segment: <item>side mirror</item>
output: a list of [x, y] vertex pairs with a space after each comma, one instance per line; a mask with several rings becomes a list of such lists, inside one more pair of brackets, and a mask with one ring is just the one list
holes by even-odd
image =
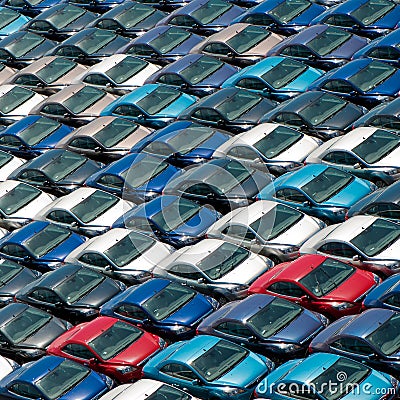
[[97, 364], [99, 360], [96, 358], [94, 357], [89, 359], [89, 364], [94, 365], [92, 364]]
[[230, 57], [234, 58], [235, 56], [236, 55], [232, 52], [229, 52], [225, 55], [228, 57]]
[[209, 199], [215, 199], [216, 195], [215, 197], [215, 193], [211, 192], [209, 193], [208, 193], [206, 197]]
[[303, 301], [309, 301], [310, 299], [311, 298], [307, 295], [302, 295], [304, 296], [301, 296], [300, 300]]
[[248, 339], [248, 340], [250, 343], [254, 343], [258, 342], [258, 338], [255, 336], [250, 336]]
[[74, 221], [69, 225], [73, 228], [78, 228], [79, 227], [79, 223], [76, 221]]
[[95, 153], [96, 152], [101, 152], [101, 147], [97, 146], [94, 148]]
[[313, 204], [309, 201], [304, 201], [302, 204], [303, 207], [311, 207], [312, 205]]
[[56, 308], [60, 308], [63, 307], [63, 303], [61, 302], [56, 302], [55, 305]]
[[39, 81], [36, 85], [37, 88], [44, 88], [45, 87], [44, 83], [40, 82]]
[[28, 255], [26, 255], [23, 257], [23, 261], [26, 262], [30, 262], [32, 261], [32, 257]]
[[357, 163], [353, 165], [353, 168], [356, 169], [361, 169], [362, 167], [363, 166], [359, 163]]
[[72, 117], [71, 116], [70, 113], [67, 112], [63, 114], [63, 117], [68, 119]]
[[42, 185], [47, 187], [50, 186], [51, 186], [51, 182], [47, 180], [43, 181]]
[[105, 86], [108, 88], [111, 88], [115, 86], [111, 83], [111, 82], [107, 82]]
[[197, 281], [199, 284], [203, 284], [207, 282], [206, 281], [205, 278], [201, 277], [202, 278], [198, 278]]
[[358, 262], [362, 261], [361, 256], [357, 254], [358, 255], [354, 255], [352, 258], [353, 261]]
[[200, 379], [195, 379], [191, 381], [191, 384], [195, 386], [197, 386], [201, 385], [202, 381], [201, 383]]

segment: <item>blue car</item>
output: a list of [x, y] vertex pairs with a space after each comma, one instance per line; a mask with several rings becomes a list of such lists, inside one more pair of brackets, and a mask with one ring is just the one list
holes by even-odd
[[256, 386], [274, 367], [274, 363], [267, 358], [247, 350], [241, 346], [227, 340], [207, 335], [200, 335], [188, 341], [176, 342], [160, 352], [147, 362], [143, 369], [144, 377], [154, 379], [186, 389], [191, 394], [197, 397], [208, 399], [228, 400], [233, 398], [237, 400], [250, 400]]
[[26, 400], [39, 399], [48, 400], [52, 399], [63, 400], [90, 400], [100, 397], [111, 389], [114, 385], [113, 380], [107, 376], [93, 371], [87, 367], [71, 360], [56, 356], [46, 356], [38, 360], [27, 363], [0, 380], [0, 398], [5, 400], [7, 399]]
[[9, 126], [0, 132], [0, 149], [9, 152], [14, 155], [23, 158], [30, 159], [40, 155], [46, 151], [54, 148], [57, 143], [67, 135], [73, 131], [73, 128], [46, 117], [34, 115], [25, 117]]
[[0, 254], [3, 258], [8, 259], [37, 270], [41, 272], [46, 272], [57, 268], [71, 252], [80, 245], [85, 242], [85, 238], [67, 229], [47, 222], [36, 221], [24, 226], [3, 237], [0, 241]]
[[369, 292], [363, 302], [363, 306], [367, 309], [372, 308], [383, 308], [392, 310], [396, 311], [400, 311], [400, 274], [395, 274], [382, 282], [376, 287], [371, 291]]
[[178, 115], [196, 102], [196, 97], [181, 92], [177, 89], [168, 85], [156, 84], [146, 84], [125, 95], [118, 98], [107, 106], [101, 111], [100, 116], [113, 116], [126, 118], [142, 125], [157, 129], [164, 127], [178, 117]]
[[235, 87], [247, 89], [260, 94], [264, 96], [278, 101], [282, 101], [288, 99], [306, 91], [310, 85], [324, 74], [324, 72], [309, 66], [301, 62], [287, 57], [271, 56], [250, 66], [244, 68], [228, 79], [222, 84], [222, 88]]
[[311, 21], [327, 9], [325, 7], [309, 0], [265, 0], [261, 2], [248, 0], [243, 0], [248, 3], [250, 8], [244, 13], [234, 20], [232, 23], [248, 23], [265, 27], [276, 33], [286, 35], [291, 35], [296, 33], [308, 26]]
[[142, 153], [133, 153], [125, 156], [119, 160], [115, 161], [91, 176], [86, 181], [86, 185], [92, 187], [104, 190], [136, 203], [150, 200], [160, 194], [170, 179], [181, 170], [176, 167], [171, 165], [161, 158], [150, 154]]
[[274, 400], [303, 399], [324, 400], [328, 399], [343, 400], [356, 400], [360, 399], [377, 400], [391, 400], [396, 398], [399, 391], [399, 383], [397, 379], [385, 373], [374, 370], [361, 363], [348, 358], [326, 353], [319, 353], [311, 355], [304, 359], [297, 359], [289, 361], [274, 370], [256, 387], [255, 394], [257, 398]]
[[257, 197], [259, 199], [276, 201], [295, 208], [305, 213], [318, 218], [328, 224], [341, 222], [345, 220], [345, 214], [352, 205], [365, 196], [378, 188], [373, 183], [356, 177], [340, 169], [320, 164], [309, 164], [296, 171], [290, 172], [280, 176], [271, 183], [261, 190]]
[[181, 247], [196, 243], [205, 237], [205, 232], [214, 222], [220, 218], [221, 214], [207, 206], [201, 206], [194, 202], [177, 196], [167, 195], [163, 195], [153, 199], [146, 203], [136, 206], [122, 216], [114, 223], [113, 228], [119, 227], [138, 230], [151, 235], [155, 235], [161, 240], [175, 247]]
[[315, 90], [324, 91], [335, 94], [345, 99], [366, 107], [371, 108], [383, 102], [392, 100], [399, 96], [400, 88], [400, 69], [386, 63], [371, 59], [361, 59], [359, 60], [354, 60], [334, 70], [328, 72], [310, 85], [308, 90]]
[[37, 0], [33, 1], [25, 0], [0, 0], [0, 5], [5, 6], [19, 12], [24, 15], [31, 17], [34, 17], [38, 15], [42, 12], [54, 6], [67, 2], [67, 0]]
[[138, 285], [132, 286], [125, 291], [115, 296], [100, 307], [100, 315], [113, 317], [125, 320], [143, 327], [146, 331], [150, 331], [165, 338], [176, 340], [180, 340], [187, 339], [194, 336], [196, 328], [202, 319], [211, 314], [214, 310], [218, 308], [219, 304], [216, 300], [210, 297], [199, 293], [188, 287], [176, 282], [173, 282], [167, 279], [155, 278]]
[[0, 26], [0, 38], [7, 36], [17, 31], [30, 20], [30, 18], [8, 7], [4, 7], [0, 6], [0, 18], [1, 22]]
[[400, 5], [394, 1], [390, 0], [347, 0], [342, 3], [330, 8], [312, 20], [310, 25], [321, 24], [333, 25], [344, 29], [355, 34], [371, 38], [382, 36], [396, 29], [400, 26]]
[[205, 162], [211, 159], [215, 150], [232, 137], [231, 133], [209, 127], [190, 121], [176, 121], [162, 129], [153, 132], [141, 140], [131, 148], [131, 152], [143, 152], [148, 153], [162, 157], [171, 164], [180, 167], [185, 167], [189, 165]]

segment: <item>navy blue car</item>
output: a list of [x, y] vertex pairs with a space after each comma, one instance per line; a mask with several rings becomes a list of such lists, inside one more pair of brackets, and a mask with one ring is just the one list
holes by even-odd
[[368, 309], [371, 308], [383, 308], [392, 310], [396, 311], [400, 311], [400, 274], [395, 274], [385, 280], [368, 293], [363, 303], [363, 307]]
[[30, 17], [34, 17], [42, 12], [51, 8], [57, 5], [62, 4], [67, 2], [67, 0], [37, 0], [33, 1], [25, 0], [1, 0], [0, 5], [8, 7], [25, 15]]

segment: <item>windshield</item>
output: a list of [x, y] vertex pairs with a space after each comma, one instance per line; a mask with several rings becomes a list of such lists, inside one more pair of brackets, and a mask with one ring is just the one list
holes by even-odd
[[76, 170], [86, 162], [86, 158], [79, 154], [67, 151], [64, 151], [54, 158], [43, 168], [43, 172], [50, 178], [54, 181], [57, 182], [63, 179], [70, 174]]
[[138, 129], [138, 125], [131, 122], [127, 120], [116, 118], [106, 125], [94, 135], [95, 139], [106, 148], [112, 147], [126, 138]]
[[248, 250], [230, 243], [224, 243], [209, 254], [196, 264], [198, 268], [212, 280], [217, 280], [222, 278], [246, 260], [247, 260], [250, 254]]
[[341, 29], [330, 26], [324, 31], [320, 33], [313, 39], [308, 42], [307, 46], [316, 53], [321, 56], [324, 56], [332, 52], [341, 46], [352, 37], [352, 34]]
[[57, 57], [47, 64], [41, 69], [36, 72], [37, 76], [43, 80], [46, 84], [50, 84], [56, 81], [65, 75], [77, 66], [77, 63], [71, 60], [60, 57]]
[[72, 233], [66, 229], [52, 224], [49, 224], [41, 230], [35, 234], [24, 243], [26, 247], [36, 258], [40, 258], [58, 246], [68, 238]]
[[348, 78], [349, 82], [350, 82], [357, 88], [364, 92], [366, 92], [372, 89], [381, 84], [395, 73], [398, 69], [388, 64], [374, 61], [371, 62], [371, 63]]
[[34, 146], [49, 136], [58, 129], [62, 124], [46, 117], [41, 117], [32, 124], [28, 126], [19, 133], [19, 137], [27, 144], [30, 146]]
[[204, 80], [206, 78], [210, 76], [224, 65], [223, 61], [207, 56], [202, 56], [196, 61], [190, 64], [184, 69], [180, 73], [184, 79], [188, 82], [193, 85]]
[[7, 92], [0, 96], [0, 112], [3, 114], [8, 114], [15, 110], [18, 107], [27, 101], [36, 94], [32, 91], [18, 86], [14, 86]]
[[43, 43], [46, 39], [36, 34], [31, 33], [27, 32], [20, 36], [6, 46], [5, 49], [9, 51], [15, 58], [21, 57], [23, 56], [36, 47]]
[[400, 228], [397, 224], [384, 219], [377, 219], [359, 234], [353, 238], [350, 242], [362, 251], [365, 255], [372, 257], [382, 252], [398, 239], [400, 235]]
[[181, 93], [176, 90], [164, 85], [161, 85], [156, 87], [153, 91], [149, 93], [135, 104], [143, 110], [143, 111], [150, 115], [154, 115], [160, 112], [171, 104], [181, 96]]
[[7, 153], [3, 151], [0, 151], [0, 168], [7, 164], [9, 161], [13, 159], [13, 157], [12, 155]]
[[355, 10], [349, 14], [353, 17], [363, 25], [368, 26], [374, 23], [383, 17], [391, 11], [397, 5], [393, 3], [395, 2], [384, 0], [369, 0], [361, 5]]
[[259, 336], [266, 338], [271, 337], [291, 323], [303, 311], [302, 307], [298, 305], [280, 298], [276, 298], [254, 314], [247, 322]]
[[271, 32], [260, 27], [252, 25], [249, 25], [234, 36], [226, 41], [226, 44], [232, 48], [236, 53], [241, 54], [249, 50], [260, 43], [271, 35]]
[[176, 47], [188, 39], [192, 34], [185, 30], [177, 27], [171, 27], [151, 41], [149, 44], [151, 46], [155, 49], [161, 54], [165, 54], [169, 52]]
[[146, 400], [161, 400], [159, 399], [166, 400], [191, 400], [192, 398], [191, 396], [182, 391], [166, 385], [162, 385], [162, 386], [157, 389], [159, 390], [157, 390], [147, 397], [146, 396]]
[[103, 331], [100, 335], [88, 343], [89, 345], [102, 360], [110, 360], [130, 346], [143, 335], [143, 331], [132, 325], [122, 321], [118, 321], [108, 329]]
[[306, 184], [300, 187], [311, 199], [317, 203], [321, 203], [329, 199], [338, 193], [354, 180], [353, 176], [341, 170], [334, 168], [328, 167], [322, 172], [316, 176], [310, 181]]
[[378, 129], [370, 136], [357, 146], [352, 149], [352, 151], [367, 163], [372, 164], [380, 160], [388, 155], [395, 149], [400, 145], [400, 136], [394, 133], [387, 131]]
[[301, 212], [281, 204], [277, 204], [274, 208], [270, 210], [261, 217], [250, 224], [250, 226], [260, 237], [266, 241], [273, 240], [288, 230], [300, 221], [304, 216]]
[[202, 24], [202, 25], [206, 25], [212, 22], [233, 7], [233, 5], [225, 1], [221, 0], [209, 0], [196, 10], [191, 13], [192, 17]]
[[81, 268], [72, 275], [68, 276], [67, 278], [54, 288], [54, 292], [58, 294], [63, 301], [69, 304], [75, 303], [76, 302], [85, 296], [94, 289], [102, 282], [106, 279], [104, 276], [88, 268]]
[[382, 324], [381, 322], [378, 328], [373, 332], [365, 338], [370, 342], [385, 355], [391, 355], [398, 352], [400, 347], [400, 313], [395, 313], [386, 321]]
[[293, 19], [299, 15], [309, 7], [310, 7], [312, 3], [307, 0], [285, 0], [270, 11], [269, 10], [269, 14], [275, 17], [279, 22], [283, 24], [289, 22]]
[[177, 311], [196, 296], [196, 292], [178, 283], [172, 282], [170, 284], [143, 303], [143, 307], [156, 321], [160, 321], [168, 317]]
[[13, 262], [6, 260], [0, 264], [0, 287], [4, 286], [5, 285], [21, 272], [24, 268], [21, 266]]
[[328, 258], [300, 280], [301, 284], [317, 297], [325, 296], [333, 290], [337, 288], [351, 276], [355, 272], [355, 268], [336, 260]]
[[79, 42], [78, 46], [85, 52], [89, 55], [95, 53], [107, 45], [117, 37], [116, 34], [108, 30], [98, 29], [94, 29], [90, 34], [86, 36]]
[[248, 350], [235, 344], [221, 339], [220, 341], [191, 363], [193, 367], [206, 381], [211, 382], [221, 377], [231, 370], [248, 356]]
[[2, 327], [2, 332], [13, 344], [17, 344], [22, 342], [32, 335], [38, 331], [43, 327], [51, 320], [52, 316], [45, 312], [40, 310], [33, 307], [29, 307], [9, 321], [6, 325]]
[[53, 400], [57, 399], [75, 387], [90, 374], [90, 370], [76, 362], [68, 360], [65, 360], [54, 369], [50, 371], [42, 378], [36, 382], [36, 386], [43, 392], [47, 399]]
[[107, 94], [101, 90], [94, 87], [88, 86], [83, 86], [79, 91], [74, 93], [67, 99], [64, 102], [65, 107], [69, 109], [72, 113], [77, 114], [82, 112], [87, 109], [98, 101]]
[[232, 121], [238, 118], [254, 107], [262, 101], [262, 97], [249, 91], [245, 90], [238, 90], [234, 95], [229, 97], [215, 108], [222, 115], [229, 121]]
[[0, 29], [2, 29], [16, 20], [20, 17], [19, 13], [11, 9], [4, 7], [0, 12]]
[[208, 127], [195, 126], [191, 126], [183, 130], [178, 131], [178, 133], [171, 138], [166, 141], [171, 147], [174, 150], [182, 155], [190, 152], [194, 149], [198, 147], [212, 136], [216, 131]]
[[47, 17], [47, 21], [51, 23], [55, 27], [58, 29], [64, 28], [76, 20], [80, 17], [86, 13], [85, 9], [81, 7], [77, 7], [72, 5], [66, 5], [61, 9], [51, 15]]
[[16, 212], [40, 196], [41, 192], [40, 190], [32, 186], [22, 183], [20, 183], [12, 189], [7, 191], [4, 195], [0, 197], [0, 209], [3, 214], [8, 216]]
[[112, 80], [118, 84], [122, 84], [144, 69], [149, 64], [145, 61], [135, 57], [127, 56], [107, 71], [106, 73]]
[[285, 58], [285, 59], [268, 71], [261, 76], [265, 81], [275, 89], [281, 88], [293, 81], [297, 78], [304, 72], [309, 68], [307, 66], [297, 61], [293, 60], [289, 58]]
[[118, 241], [118, 242], [103, 252], [113, 263], [119, 267], [122, 267], [130, 263], [136, 259], [141, 256], [152, 247], [157, 243], [151, 238], [147, 236], [133, 232]]
[[151, 7], [139, 3], [135, 3], [130, 8], [126, 8], [113, 18], [117, 21], [126, 29], [132, 28], [133, 27], [153, 14], [156, 10]]

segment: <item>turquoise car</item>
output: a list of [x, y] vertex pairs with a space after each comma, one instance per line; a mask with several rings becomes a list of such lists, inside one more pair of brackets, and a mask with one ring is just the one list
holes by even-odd
[[0, 6], [0, 38], [3, 38], [21, 29], [21, 27], [27, 23], [31, 18], [24, 15], [10, 8]]

